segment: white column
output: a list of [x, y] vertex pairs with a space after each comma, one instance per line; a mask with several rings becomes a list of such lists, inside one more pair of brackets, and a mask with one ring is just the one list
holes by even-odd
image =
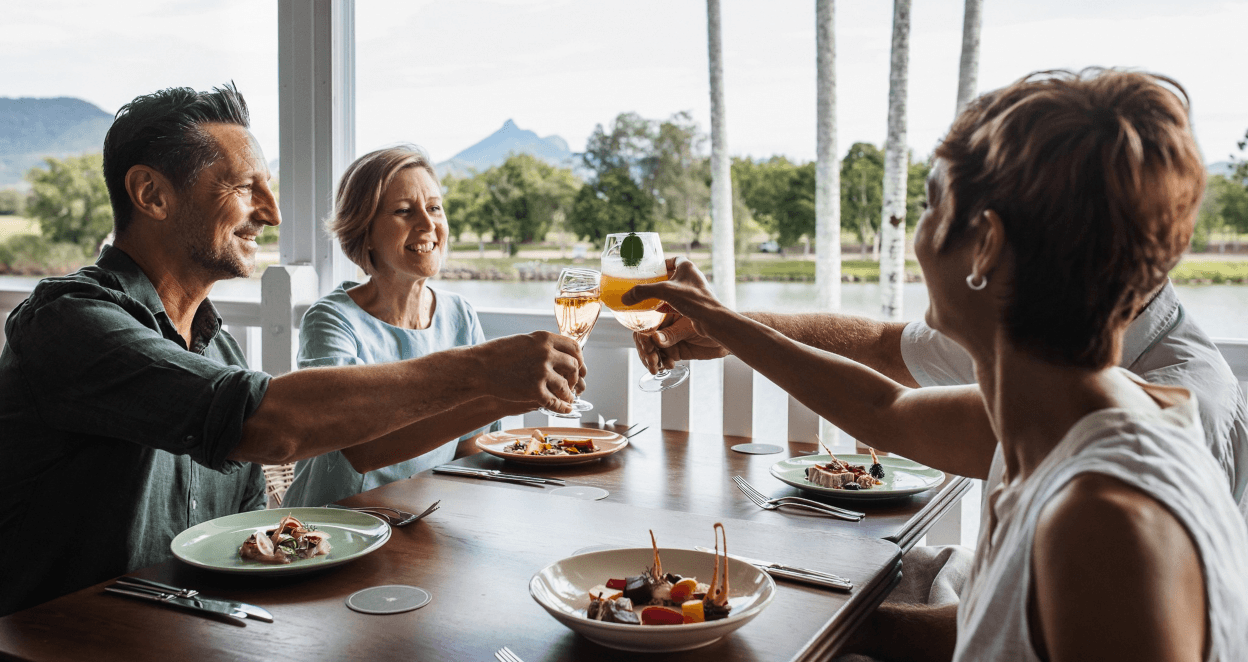
[[834, 0], [816, 0], [817, 69], [817, 154], [816, 177], [816, 279], [818, 298], [817, 304], [821, 310], [836, 311], [841, 307], [840, 172], [841, 164], [837, 148], [834, 8]]
[[355, 156], [355, 67], [354, 0], [279, 0], [279, 63], [280, 205], [283, 219], [279, 243], [281, 264], [310, 265], [316, 269], [318, 294], [326, 294], [341, 281], [355, 276], [355, 267], [343, 254], [336, 241], [323, 232], [323, 224], [332, 212], [336, 180]]

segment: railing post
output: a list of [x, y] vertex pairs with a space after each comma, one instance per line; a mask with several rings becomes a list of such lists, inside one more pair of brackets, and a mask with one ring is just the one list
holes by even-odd
[[684, 383], [669, 389], [661, 393], [662, 411], [662, 429], [667, 430], [686, 431], [690, 430], [691, 395], [694, 376], [691, 368], [691, 373]]
[[746, 364], [734, 356], [728, 356], [723, 359], [723, 435], [753, 437], [753, 421], [754, 371]]
[[261, 343], [262, 360], [259, 368], [275, 376], [292, 371], [295, 367], [298, 322], [295, 318], [295, 305], [313, 302], [319, 295], [316, 270], [306, 265], [273, 265], [266, 269], [261, 280], [261, 313], [263, 336]]
[[795, 398], [788, 396], [788, 437], [789, 441], [810, 442], [816, 441], [819, 431], [820, 420], [819, 416]]

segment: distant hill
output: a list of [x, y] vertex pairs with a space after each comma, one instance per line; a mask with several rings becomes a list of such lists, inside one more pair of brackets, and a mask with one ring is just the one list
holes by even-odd
[[1220, 161], [1213, 163], [1207, 164], [1207, 173], [1210, 175], [1217, 175], [1230, 176], [1234, 171], [1234, 164], [1229, 161]]
[[89, 102], [71, 97], [52, 98], [0, 98], [0, 188], [24, 184], [23, 176], [29, 168], [40, 165], [45, 156], [63, 157], [101, 150], [104, 138], [113, 116]]
[[541, 138], [535, 132], [518, 128], [510, 118], [499, 130], [477, 143], [460, 152], [447, 161], [436, 164], [435, 168], [441, 178], [449, 174], [457, 176], [467, 176], [473, 171], [480, 172], [501, 164], [513, 153], [530, 154], [558, 167], [572, 168], [576, 165], [573, 154], [565, 140], [556, 135]]

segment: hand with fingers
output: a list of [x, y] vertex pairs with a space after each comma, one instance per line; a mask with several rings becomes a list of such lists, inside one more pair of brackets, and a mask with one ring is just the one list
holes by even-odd
[[651, 373], [664, 369], [670, 369], [677, 361], [714, 359], [724, 357], [729, 353], [704, 330], [706, 321], [725, 309], [715, 297], [704, 276], [693, 263], [682, 257], [674, 257], [667, 260], [669, 280], [660, 282], [636, 286], [623, 295], [624, 303], [629, 304], [648, 298], [658, 298], [665, 302], [661, 309], [668, 314], [657, 330], [645, 333], [634, 333], [633, 338], [641, 361]]
[[566, 413], [572, 410], [570, 403], [585, 387], [584, 378], [586, 371], [580, 348], [574, 340], [547, 331], [539, 331], [528, 334], [504, 337], [475, 346], [480, 353], [483, 364], [493, 377], [494, 395], [502, 400], [530, 405], [533, 410], [539, 407]]

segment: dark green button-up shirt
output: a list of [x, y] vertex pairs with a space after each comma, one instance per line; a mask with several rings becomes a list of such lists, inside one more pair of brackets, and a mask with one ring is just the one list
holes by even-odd
[[171, 538], [186, 528], [220, 516], [264, 507], [264, 479], [260, 466], [226, 460], [240, 440], [243, 422], [259, 405], [271, 377], [248, 369], [238, 344], [224, 331], [214, 307], [206, 299], [196, 312], [189, 349], [170, 320], [152, 283], [128, 255], [110, 246], [95, 264], [70, 275], [42, 280], [5, 323], [7, 342], [0, 354], [0, 616], [169, 558]]

